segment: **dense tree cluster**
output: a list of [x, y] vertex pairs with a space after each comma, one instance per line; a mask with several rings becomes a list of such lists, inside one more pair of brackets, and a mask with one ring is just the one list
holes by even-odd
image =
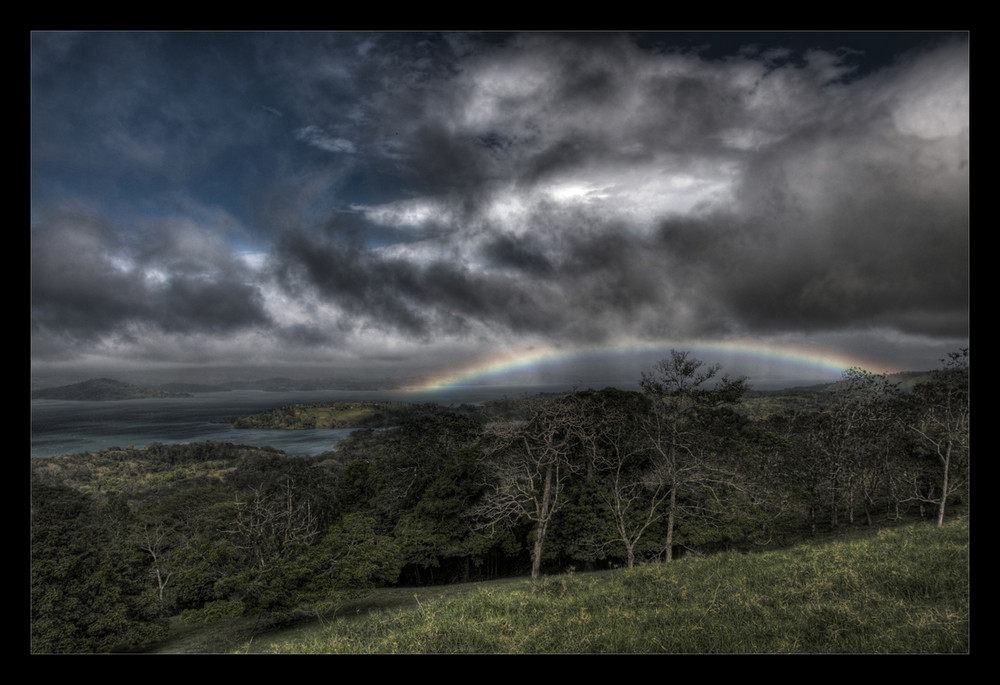
[[610, 388], [505, 400], [472, 412], [422, 406], [389, 430], [359, 429], [333, 452], [315, 458], [289, 458], [277, 451], [220, 443], [151, 446], [35, 460], [32, 465], [32, 650], [36, 652], [110, 651], [139, 647], [163, 634], [166, 616], [202, 621], [225, 616], [248, 616], [269, 624], [301, 611], [321, 612], [379, 585], [446, 583], [573, 567], [630, 566], [641, 561], [670, 561], [681, 555], [788, 541], [852, 523], [867, 525], [917, 516], [942, 521], [954, 504], [968, 502], [969, 450], [968, 351], [961, 351], [924, 382], [905, 393], [887, 377], [852, 369], [819, 409], [765, 413], [746, 409], [747, 379], [727, 377], [683, 352], [674, 352], [641, 380], [641, 393]]

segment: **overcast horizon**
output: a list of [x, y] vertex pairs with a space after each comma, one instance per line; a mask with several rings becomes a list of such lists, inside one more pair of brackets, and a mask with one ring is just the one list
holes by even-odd
[[935, 368], [943, 355], [969, 343], [969, 45], [966, 33], [552, 33], [34, 32], [31, 37], [31, 361], [33, 377], [104, 375], [114, 370], [191, 380], [242, 369], [244, 378], [310, 373], [320, 377], [455, 379], [470, 369], [500, 368], [531, 358], [545, 378], [624, 375], [670, 347], [725, 351], [726, 370], [751, 375], [764, 369], [746, 351], [767, 350], [767, 372], [798, 379], [803, 358], [831, 370], [841, 361], [890, 370]]

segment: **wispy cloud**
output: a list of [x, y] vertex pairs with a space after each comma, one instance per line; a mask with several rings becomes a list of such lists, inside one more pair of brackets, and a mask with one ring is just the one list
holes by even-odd
[[295, 134], [296, 139], [323, 150], [336, 153], [355, 153], [355, 147], [351, 141], [345, 139], [332, 136], [318, 126], [311, 125], [297, 130]]

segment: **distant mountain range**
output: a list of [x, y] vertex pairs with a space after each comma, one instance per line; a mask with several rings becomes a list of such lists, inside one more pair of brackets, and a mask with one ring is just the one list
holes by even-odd
[[[332, 379], [316, 379], [302, 380], [285, 377], [272, 377], [251, 381], [234, 381], [216, 384], [168, 383], [151, 386], [131, 384], [107, 378], [97, 378], [78, 383], [32, 391], [31, 399], [75, 400], [86, 401], [192, 397], [191, 393], [220, 392], [235, 390], [260, 390], [270, 392], [329, 390], [366, 391], [371, 390], [390, 390], [400, 388], [400, 383], [387, 380], [380, 381]], [[832, 392], [843, 382], [837, 381], [808, 386], [785, 388], [780, 390], [752, 391], [750, 395], [796, 395]], [[890, 380], [898, 384], [901, 389], [908, 392], [914, 385], [930, 379], [930, 372], [904, 372], [889, 375]]]
[[317, 378], [304, 380], [285, 377], [272, 377], [270, 378], [247, 381], [232, 381], [222, 384], [219, 390], [262, 390], [272, 392], [304, 391], [321, 390], [393, 390], [399, 387], [399, 381]]
[[235, 390], [260, 390], [270, 392], [306, 391], [315, 390], [373, 390], [392, 389], [396, 387], [385, 383], [321, 379], [303, 380], [281, 377], [276, 377], [252, 381], [238, 381], [219, 384], [171, 383], [152, 386], [135, 385], [107, 378], [97, 378], [78, 383], [36, 390], [31, 392], [31, 399], [94, 401], [192, 397], [191, 393], [220, 392]]
[[[833, 392], [842, 387], [845, 381], [838, 380], [805, 386], [795, 386], [778, 389], [766, 390], [752, 390], [750, 395], [804, 395]], [[933, 377], [933, 371], [905, 371], [888, 374], [887, 378], [892, 383], [896, 384], [899, 389], [904, 392], [911, 392], [915, 385], [930, 381]]]
[[51, 388], [36, 390], [31, 393], [31, 399], [79, 400], [84, 401], [102, 401], [159, 398], [191, 397], [190, 393], [172, 392], [160, 389], [130, 384], [107, 378], [97, 378], [74, 384]]

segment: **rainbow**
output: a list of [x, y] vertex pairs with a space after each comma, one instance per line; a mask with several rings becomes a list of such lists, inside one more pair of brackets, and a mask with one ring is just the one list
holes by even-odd
[[837, 379], [849, 368], [860, 368], [878, 372], [894, 372], [902, 370], [855, 356], [851, 356], [829, 350], [810, 347], [742, 340], [730, 341], [696, 341], [687, 341], [632, 343], [601, 346], [577, 347], [570, 349], [548, 348], [502, 353], [489, 358], [429, 375], [417, 384], [406, 388], [407, 393], [426, 393], [467, 385], [479, 385], [512, 373], [536, 371], [591, 359], [610, 358], [658, 354], [667, 358], [671, 349], [688, 351], [698, 358], [707, 355], [706, 362], [722, 362], [723, 374], [727, 371], [727, 362], [737, 361], [776, 366], [801, 373], [799, 377], [811, 377]]

